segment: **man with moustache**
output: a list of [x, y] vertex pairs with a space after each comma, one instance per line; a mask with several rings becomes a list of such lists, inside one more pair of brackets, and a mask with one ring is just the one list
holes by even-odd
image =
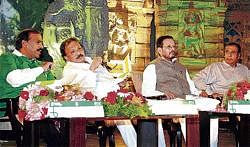
[[[193, 79], [196, 87], [200, 90], [201, 90], [200, 96], [206, 97], [211, 96], [212, 98], [221, 99], [221, 101], [224, 95], [225, 95], [232, 84], [235, 83], [246, 80], [250, 80], [250, 72], [248, 68], [248, 67], [239, 63], [241, 52], [241, 48], [239, 44], [235, 43], [229, 43], [225, 45], [224, 57], [224, 61], [215, 63], [213, 63], [202, 70], [198, 73], [197, 73]], [[210, 140], [212, 141], [210, 141], [213, 146], [217, 146], [218, 142], [218, 128], [215, 128], [210, 136], [212, 136]], [[230, 122], [232, 126], [236, 126], [236, 124], [237, 118], [233, 117], [229, 117]], [[218, 126], [218, 120], [219, 119], [215, 118], [213, 119], [217, 126]], [[232, 129], [234, 129], [234, 133], [236, 133], [237, 128], [236, 127]], [[237, 134], [235, 134], [236, 136], [237, 138]]]
[[[196, 95], [200, 92], [195, 88], [194, 84], [190, 78], [186, 68], [182, 65], [176, 61], [177, 51], [176, 44], [172, 36], [162, 36], [157, 39], [156, 45], [159, 56], [148, 65], [145, 69], [143, 73], [142, 93], [144, 97], [160, 96], [164, 99], [168, 99], [181, 98], [185, 99], [185, 96], [192, 94]], [[159, 146], [165, 146], [164, 134], [163, 134], [161, 122], [159, 120], [159, 139], [158, 137]], [[185, 132], [185, 127], [183, 127], [183, 131]], [[181, 121], [185, 121], [183, 118]], [[183, 122], [183, 126], [186, 124]], [[183, 133], [183, 134], [185, 138], [185, 133]]]
[[[16, 48], [12, 53], [8, 52], [5, 53], [0, 56], [0, 99], [8, 98], [12, 98], [17, 100], [21, 90], [29, 84], [38, 81], [51, 80], [55, 79], [53, 75], [50, 71], [50, 67], [52, 66], [52, 62], [41, 62], [35, 59], [40, 56], [43, 45], [43, 41], [41, 33], [34, 29], [28, 29], [21, 31], [18, 35], [16, 39], [15, 48]], [[58, 131], [53, 123], [48, 121], [41, 121], [40, 126], [41, 134], [45, 139], [47, 145], [52, 147], [59, 146], [61, 141], [59, 137], [60, 136]], [[0, 103], [1, 108], [6, 106]], [[5, 116], [2, 113], [1, 116]], [[53, 140], [50, 139], [53, 138]]]
[[205, 96], [206, 98], [209, 94], [210, 95], [215, 98], [218, 97], [223, 97], [223, 96], [234, 82], [235, 83], [245, 80], [250, 80], [250, 72], [248, 68], [246, 66], [239, 63], [241, 52], [241, 48], [239, 44], [235, 43], [229, 43], [225, 45], [224, 57], [224, 61], [215, 63], [213, 63], [202, 70], [198, 73], [197, 73], [193, 79], [195, 84], [198, 89], [202, 90], [201, 96]]
[[149, 96], [164, 95], [165, 99], [171, 99], [176, 98], [176, 97], [185, 99], [185, 95], [193, 94], [196, 95], [200, 92], [195, 88], [193, 81], [191, 80], [187, 70], [184, 66], [177, 62], [177, 48], [174, 40], [172, 36], [162, 36], [158, 38], [157, 43], [157, 49], [159, 56], [159, 57], [152, 61], [145, 69], [143, 74], [142, 93], [143, 95], [147, 97]]
[[62, 43], [60, 47], [61, 54], [66, 63], [63, 70], [63, 75], [61, 80], [61, 84], [68, 84], [70, 85], [75, 84], [79, 84], [81, 88], [92, 90], [99, 100], [107, 95], [107, 93], [111, 91], [115, 91], [119, 89], [119, 87], [118, 83], [122, 81], [122, 79], [116, 78], [118, 79], [114, 79], [114, 77], [110, 74], [106, 68], [101, 65], [102, 63], [102, 58], [100, 57], [96, 57], [92, 60], [90, 57], [86, 57], [84, 52], [84, 48], [76, 38], [69, 38]]
[[[66, 62], [66, 64], [63, 70], [63, 76], [59, 83], [64, 84], [79, 84], [81, 88], [93, 90], [94, 94], [100, 99], [106, 96], [108, 92], [118, 90], [119, 88], [118, 84], [119, 80], [114, 79], [112, 75], [101, 65], [102, 61], [102, 57], [96, 57], [92, 60], [90, 57], [85, 57], [84, 48], [76, 38], [70, 38], [61, 43], [60, 50], [61, 54], [63, 58]], [[129, 147], [136, 147], [137, 143], [136, 137], [136, 133], [132, 125], [130, 120], [115, 120], [115, 123], [120, 132], [125, 143]]]
[[0, 56], [0, 83], [0, 98], [16, 98], [19, 94], [22, 89], [29, 84], [36, 81], [49, 80], [55, 79], [50, 70], [49, 70], [52, 65], [52, 62], [40, 62], [35, 59], [39, 58], [41, 50], [43, 46], [41, 33], [33, 29], [28, 29], [23, 31], [17, 36], [16, 40], [15, 49], [12, 53], [8, 52], [5, 53]]

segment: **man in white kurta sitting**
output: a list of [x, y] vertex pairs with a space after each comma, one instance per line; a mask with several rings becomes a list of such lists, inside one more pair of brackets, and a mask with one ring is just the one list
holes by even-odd
[[[100, 99], [106, 96], [109, 91], [115, 91], [119, 89], [118, 83], [122, 81], [119, 79], [115, 79], [106, 69], [106, 68], [101, 65], [102, 61], [102, 57], [96, 57], [92, 60], [90, 57], [85, 57], [84, 48], [76, 38], [69, 38], [62, 43], [60, 47], [61, 54], [66, 62], [63, 72], [63, 76], [61, 80], [61, 84], [79, 84], [81, 88], [85, 89], [92, 90], [96, 96]], [[137, 142], [136, 139], [136, 134], [135, 130], [132, 125], [130, 120], [121, 120], [119, 121], [115, 121], [125, 143], [129, 147], [136, 147]]]

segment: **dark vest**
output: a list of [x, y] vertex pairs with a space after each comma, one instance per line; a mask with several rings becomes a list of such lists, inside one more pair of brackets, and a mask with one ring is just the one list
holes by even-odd
[[184, 66], [177, 62], [171, 62], [166, 60], [160, 59], [162, 58], [157, 58], [150, 64], [155, 64], [156, 74], [156, 90], [163, 92], [170, 91], [174, 93], [177, 97], [181, 98], [185, 98], [185, 95], [190, 94], [190, 88], [188, 82], [186, 78], [186, 69]]

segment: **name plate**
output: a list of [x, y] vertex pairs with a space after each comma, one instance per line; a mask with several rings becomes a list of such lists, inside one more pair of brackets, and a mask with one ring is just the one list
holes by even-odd
[[182, 114], [180, 115], [191, 114], [198, 114], [197, 108], [194, 100], [154, 100], [148, 99], [148, 105], [151, 106], [152, 112], [156, 115], [176, 114]]
[[229, 100], [228, 103], [228, 111], [231, 113], [237, 113], [250, 114], [250, 101], [246, 100]]
[[63, 117], [63, 118], [82, 117], [104, 117], [104, 112], [103, 107], [100, 101], [64, 101], [60, 102], [50, 102], [48, 109], [48, 116], [46, 117], [53, 118], [58, 118]]

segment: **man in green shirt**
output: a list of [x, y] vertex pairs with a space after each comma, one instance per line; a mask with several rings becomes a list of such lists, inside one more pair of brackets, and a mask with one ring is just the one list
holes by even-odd
[[[52, 67], [52, 62], [41, 62], [35, 59], [40, 57], [41, 51], [43, 47], [43, 42], [41, 33], [33, 29], [26, 29], [19, 33], [16, 39], [15, 48], [17, 49], [10, 53], [5, 53], [0, 56], [0, 99], [9, 98], [17, 99], [22, 89], [30, 83], [38, 81], [51, 80], [55, 79], [53, 75], [50, 71], [51, 65]], [[45, 137], [45, 140], [48, 146], [60, 146], [61, 139], [58, 130], [57, 130], [53, 121], [48, 121], [44, 120], [40, 125], [40, 130], [41, 135]], [[0, 107], [7, 107], [2, 104], [0, 102]], [[5, 115], [4, 114], [0, 114], [0, 117]]]
[[[41, 33], [32, 29], [28, 29], [23, 31], [17, 36], [15, 45], [16, 49], [11, 53], [8, 52], [1, 55], [0, 58], [0, 98], [14, 98], [18, 97], [20, 92], [24, 87], [33, 82], [38, 81], [47, 80], [51, 80], [55, 78], [49, 70], [52, 65], [52, 62], [41, 62], [36, 60], [40, 55], [41, 50], [43, 46]], [[1, 113], [0, 116], [4, 116]], [[1, 106], [4, 107], [6, 106]]]

